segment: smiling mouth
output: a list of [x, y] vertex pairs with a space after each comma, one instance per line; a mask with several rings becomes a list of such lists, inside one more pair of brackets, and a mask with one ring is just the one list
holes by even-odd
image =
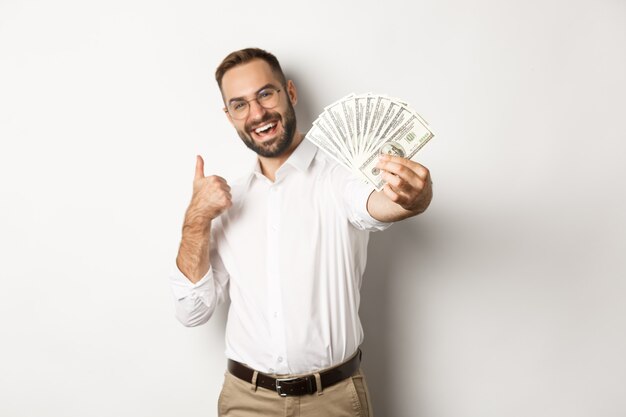
[[262, 125], [252, 130], [256, 135], [257, 136], [263, 139], [267, 138], [274, 134], [278, 125], [278, 121], [272, 121], [274, 122], [269, 122]]

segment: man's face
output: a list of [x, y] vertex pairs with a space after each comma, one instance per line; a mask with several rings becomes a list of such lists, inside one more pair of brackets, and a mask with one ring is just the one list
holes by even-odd
[[[232, 118], [229, 114], [229, 119], [246, 146], [258, 154], [265, 157], [274, 157], [282, 155], [289, 148], [292, 143], [296, 127], [295, 113], [292, 102], [296, 100], [295, 89], [292, 82], [288, 81], [286, 86], [282, 85], [279, 79], [275, 76], [270, 67], [265, 61], [257, 59], [228, 70], [224, 75], [222, 81], [222, 94], [227, 107], [234, 100], [243, 100], [248, 101], [249, 113], [244, 119], [239, 120]], [[279, 98], [277, 106], [270, 109], [263, 108], [255, 98], [260, 91], [268, 87], [281, 90], [277, 93]]]

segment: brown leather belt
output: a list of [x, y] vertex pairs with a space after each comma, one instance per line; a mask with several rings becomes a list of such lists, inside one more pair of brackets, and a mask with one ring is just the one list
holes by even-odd
[[[264, 373], [258, 372], [256, 381], [256, 385], [263, 388], [277, 392], [281, 396], [299, 396], [307, 394], [311, 394], [317, 391], [317, 386], [315, 374], [307, 375], [294, 378], [275, 378]], [[320, 378], [322, 387], [327, 387], [335, 384], [353, 375], [359, 369], [362, 353], [359, 349], [358, 351], [350, 360], [330, 369], [320, 372]], [[252, 383], [253, 377], [255, 371], [245, 365], [230, 359], [228, 361], [228, 371], [234, 376], [247, 382]]]

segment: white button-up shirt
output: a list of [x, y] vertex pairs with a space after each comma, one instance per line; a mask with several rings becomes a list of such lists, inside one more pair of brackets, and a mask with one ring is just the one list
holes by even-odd
[[283, 374], [308, 373], [341, 363], [355, 353], [363, 338], [363, 331], [358, 314], [362, 276], [365, 268], [369, 231], [385, 229], [388, 225], [371, 217], [366, 208], [367, 200], [373, 189], [320, 151], [310, 142], [305, 139], [277, 171], [274, 183], [262, 175], [258, 161], [250, 174], [231, 185], [233, 206], [212, 222], [210, 253], [211, 267], [206, 275], [194, 285], [175, 267], [170, 277], [175, 301], [177, 318], [186, 326], [200, 325], [208, 320], [219, 303], [229, 297], [231, 301], [226, 328], [226, 356], [261, 372]]

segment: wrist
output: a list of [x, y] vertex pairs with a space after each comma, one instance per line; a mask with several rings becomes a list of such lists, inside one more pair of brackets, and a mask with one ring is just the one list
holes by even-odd
[[212, 220], [211, 218], [207, 218], [196, 216], [191, 217], [187, 216], [183, 224], [182, 231], [183, 236], [208, 236], [210, 233], [210, 231]]

